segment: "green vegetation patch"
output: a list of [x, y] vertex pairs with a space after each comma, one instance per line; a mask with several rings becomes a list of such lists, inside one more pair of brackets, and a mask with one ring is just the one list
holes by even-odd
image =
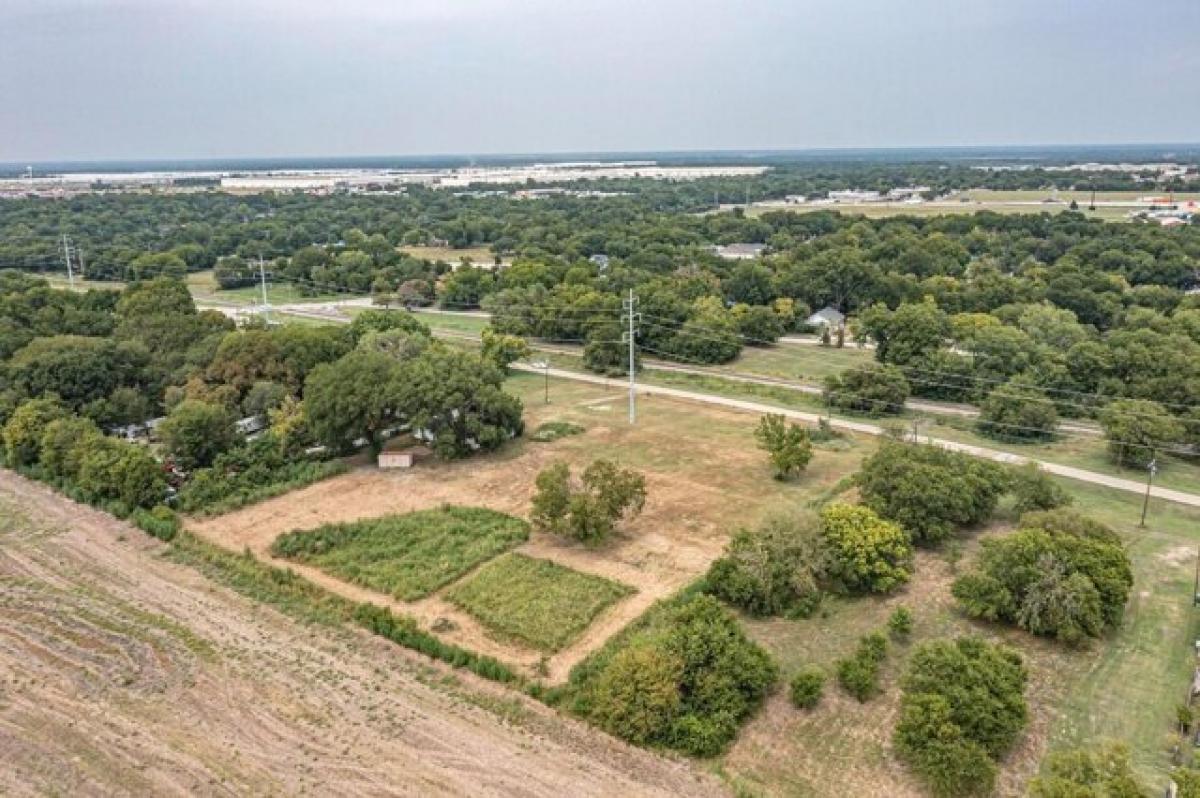
[[550, 421], [542, 424], [530, 435], [530, 440], [541, 443], [548, 443], [562, 438], [580, 434], [586, 431], [585, 427], [571, 422], [563, 421]]
[[312, 530], [296, 531], [280, 536], [271, 546], [274, 555], [309, 564], [340, 578], [406, 600], [422, 598], [477, 566], [527, 539], [529, 530], [525, 521], [487, 509], [445, 506], [440, 508], [344, 524], [328, 524]]
[[484, 565], [474, 576], [452, 588], [446, 595], [447, 599], [476, 618], [493, 633], [522, 642], [543, 651], [554, 652], [571, 642], [606, 608], [635, 591], [630, 587], [599, 577], [581, 573], [549, 561], [511, 554]]

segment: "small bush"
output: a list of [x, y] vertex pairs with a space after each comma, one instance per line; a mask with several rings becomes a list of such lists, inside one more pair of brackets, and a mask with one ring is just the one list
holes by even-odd
[[1011, 491], [1015, 498], [1015, 510], [1019, 513], [1050, 510], [1068, 505], [1073, 501], [1072, 496], [1034, 462], [1010, 470], [1011, 478]]
[[818, 704], [823, 694], [825, 674], [822, 670], [814, 666], [809, 666], [796, 673], [793, 677], [790, 684], [790, 695], [792, 703], [798, 708], [811, 709]]
[[132, 523], [148, 534], [161, 540], [169, 542], [175, 538], [181, 527], [178, 517], [171, 509], [163, 505], [158, 505], [149, 510], [138, 508], [128, 517]]
[[979, 418], [977, 426], [981, 434], [1003, 441], [1016, 443], [1047, 440], [1054, 437], [1058, 423], [1058, 414], [1054, 403], [1044, 392], [1030, 386], [1010, 382], [998, 387], [989, 394], [981, 405]]
[[562, 438], [584, 433], [586, 429], [580, 425], [564, 421], [550, 421], [542, 424], [529, 436], [529, 440], [540, 443], [549, 443]]
[[861, 638], [855, 653], [848, 657], [837, 662], [837, 674], [839, 683], [844, 690], [861, 702], [865, 702], [880, 692], [879, 678], [881, 665], [886, 657], [887, 645], [886, 639], [880, 634], [874, 633]]
[[1041, 774], [1031, 781], [1029, 795], [1033, 798], [1145, 798], [1132, 771], [1128, 750], [1121, 744], [1104, 744], [1094, 748], [1084, 748], [1053, 752], [1046, 757]]
[[909, 637], [913, 629], [913, 617], [911, 612], [906, 607], [900, 606], [890, 616], [888, 620], [888, 628], [893, 637], [901, 639], [905, 639]]

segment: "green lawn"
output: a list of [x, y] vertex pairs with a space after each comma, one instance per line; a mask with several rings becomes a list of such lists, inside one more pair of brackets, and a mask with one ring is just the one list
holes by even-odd
[[415, 313], [416, 318], [435, 331], [441, 331], [473, 335], [480, 335], [483, 328], [489, 324], [489, 319], [485, 317], [432, 311]]
[[345, 580], [405, 600], [422, 598], [477, 566], [527, 539], [529, 526], [522, 520], [483, 508], [447, 507], [344, 524], [329, 524], [312, 530], [296, 531], [280, 536], [272, 545], [272, 554], [311, 565]]
[[486, 564], [468, 579], [452, 587], [445, 595], [448, 600], [476, 618], [490, 631], [500, 637], [514, 639], [544, 652], [553, 653], [571, 642], [588, 627], [600, 612], [635, 591], [630, 587], [599, 577], [581, 573], [546, 560], [536, 559], [516, 554], [510, 554]]

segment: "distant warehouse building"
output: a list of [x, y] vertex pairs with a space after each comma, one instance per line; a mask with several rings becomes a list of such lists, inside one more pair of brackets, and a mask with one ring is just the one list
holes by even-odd
[[722, 258], [739, 260], [744, 259], [752, 259], [757, 258], [764, 254], [766, 248], [766, 244], [756, 243], [734, 243], [726, 245], [718, 245], [711, 248], [714, 253]]

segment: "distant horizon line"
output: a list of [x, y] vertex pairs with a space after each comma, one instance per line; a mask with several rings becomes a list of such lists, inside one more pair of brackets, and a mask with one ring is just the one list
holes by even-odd
[[0, 161], [0, 170], [46, 167], [68, 168], [90, 166], [124, 167], [158, 165], [231, 165], [317, 163], [348, 165], [403, 163], [413, 166], [458, 165], [475, 163], [479, 166], [575, 160], [675, 160], [695, 162], [699, 159], [714, 158], [723, 161], [750, 161], [785, 157], [827, 159], [831, 156], [898, 155], [973, 155], [979, 157], [990, 155], [1021, 154], [1033, 160], [1038, 155], [1062, 155], [1072, 153], [1121, 153], [1147, 155], [1156, 151], [1173, 149], [1196, 150], [1189, 155], [1200, 155], [1200, 141], [1194, 142], [1138, 142], [1095, 144], [925, 145], [779, 148], [720, 148], [599, 150], [554, 150], [538, 152], [436, 153], [380, 155], [281, 155], [114, 157], [8, 160]]

